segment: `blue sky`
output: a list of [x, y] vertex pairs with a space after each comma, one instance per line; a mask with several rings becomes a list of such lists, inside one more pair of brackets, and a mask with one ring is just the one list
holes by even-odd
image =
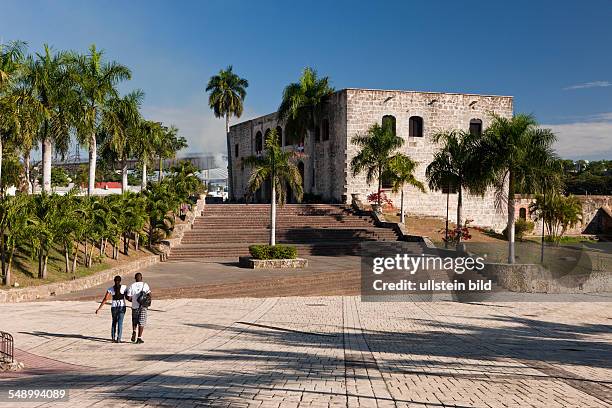
[[106, 51], [106, 57], [128, 65], [133, 71], [133, 79], [121, 87], [124, 91], [140, 87], [146, 94], [143, 110], [147, 117], [178, 125], [194, 151], [225, 151], [223, 121], [214, 119], [206, 104], [205, 85], [210, 76], [229, 64], [250, 82], [243, 119], [270, 112], [278, 106], [284, 85], [297, 79], [304, 66], [314, 66], [321, 74], [330, 76], [334, 88], [359, 87], [515, 95], [515, 111], [535, 114], [540, 122], [553, 128], [559, 136], [558, 152], [565, 157], [595, 159], [612, 157], [612, 2], [608, 0], [574, 1], [342, 1], [181, 1], [21, 1], [3, 0], [0, 36], [3, 41], [18, 39], [27, 41], [31, 51], [39, 51], [45, 41], [57, 49], [71, 49], [84, 52], [92, 42]]

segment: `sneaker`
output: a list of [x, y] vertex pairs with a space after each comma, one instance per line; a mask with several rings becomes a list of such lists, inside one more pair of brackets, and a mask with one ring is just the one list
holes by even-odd
[[136, 340], [136, 333], [135, 330], [132, 334], [131, 338], [131, 342], [135, 342]]
[[145, 342], [140, 338], [138, 338], [136, 342], [136, 344], [141, 344]]

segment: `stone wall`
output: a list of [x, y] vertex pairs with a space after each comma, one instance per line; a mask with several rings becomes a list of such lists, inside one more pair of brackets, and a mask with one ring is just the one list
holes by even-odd
[[[565, 235], [570, 235], [591, 234], [595, 235], [600, 234], [612, 234], [612, 214], [609, 212], [612, 207], [612, 196], [585, 195], [583, 196], [577, 196], [582, 205], [582, 222], [567, 231]], [[526, 196], [516, 195], [515, 216], [518, 219], [521, 215], [521, 209], [525, 209], [523, 213], [530, 219], [533, 219], [529, 211], [529, 206], [535, 199], [530, 196]], [[537, 221], [534, 228], [533, 235], [541, 235], [542, 223]]]
[[[425, 170], [439, 146], [432, 142], [432, 136], [439, 131], [455, 129], [469, 129], [470, 119], [480, 119], [484, 130], [490, 121], [490, 112], [507, 117], [512, 116], [513, 102], [512, 97], [445, 93], [351, 89], [346, 89], [334, 93], [324, 108], [320, 121], [329, 120], [329, 140], [315, 141], [314, 134], [309, 133], [302, 146], [289, 146], [285, 147], [303, 152], [305, 156], [301, 160], [304, 170], [304, 191], [322, 196], [326, 201], [345, 202], [350, 201], [351, 194], [360, 194], [363, 201], [369, 193], [376, 191], [377, 185], [367, 185], [364, 174], [353, 176], [350, 167], [350, 162], [359, 149], [350, 142], [355, 135], [364, 134], [373, 123], [381, 123], [384, 115], [395, 116], [397, 134], [406, 141], [402, 151], [420, 163], [416, 171], [417, 179], [425, 182]], [[241, 161], [246, 157], [255, 154], [255, 137], [258, 131], [265, 135], [266, 130], [280, 126], [283, 131], [283, 146], [286, 137], [283, 124], [278, 122], [274, 113], [230, 127], [231, 155], [235, 154], [234, 148], [238, 145], [238, 157], [233, 157], [232, 165], [234, 194], [236, 198], [244, 198], [250, 171]], [[505, 218], [504, 209], [495, 209], [493, 192], [483, 198], [464, 195], [464, 218], [474, 220], [474, 225], [487, 226], [500, 230], [504, 228]], [[446, 196], [440, 192], [420, 192], [413, 188], [406, 188], [405, 201], [407, 213], [444, 217], [446, 213]], [[409, 119], [412, 115], [423, 117], [423, 137], [409, 137]], [[456, 211], [457, 194], [450, 194], [450, 212], [453, 218]], [[395, 205], [399, 206], [400, 194], [389, 194]], [[259, 199], [270, 196], [266, 189]]]
[[5, 290], [0, 290], [0, 303], [13, 303], [30, 301], [47, 298], [80, 290], [96, 286], [108, 281], [112, 280], [114, 276], [119, 275], [123, 277], [130, 275], [138, 270], [159, 262], [160, 257], [156, 255], [151, 255], [89, 276], [73, 280], [22, 288], [17, 288]]

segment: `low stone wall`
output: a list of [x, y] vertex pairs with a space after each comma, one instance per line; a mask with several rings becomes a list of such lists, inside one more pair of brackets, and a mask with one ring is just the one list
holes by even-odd
[[280, 259], [260, 260], [254, 259], [250, 257], [239, 257], [239, 263], [240, 267], [246, 268], [257, 269], [297, 269], [306, 268], [308, 265], [308, 260], [303, 258], [287, 259]]
[[18, 288], [5, 290], [0, 290], [0, 303], [11, 303], [31, 301], [39, 299], [43, 299], [80, 290], [90, 288], [111, 280], [117, 275], [125, 276], [133, 273], [140, 269], [156, 263], [160, 261], [159, 255], [152, 255], [131, 262], [102, 271], [93, 275], [73, 280], [22, 288]]
[[586, 274], [570, 274], [559, 277], [554, 277], [551, 271], [539, 265], [533, 264], [515, 264], [491, 263], [484, 266], [483, 274], [492, 279], [499, 285], [506, 289], [514, 292], [537, 293], [579, 293], [612, 292], [612, 273], [604, 271], [596, 271]]

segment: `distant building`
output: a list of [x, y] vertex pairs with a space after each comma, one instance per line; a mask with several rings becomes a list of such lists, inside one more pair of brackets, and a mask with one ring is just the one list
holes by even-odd
[[[353, 175], [350, 168], [350, 161], [358, 153], [358, 148], [350, 142], [353, 136], [366, 133], [373, 123], [390, 125], [405, 141], [402, 151], [420, 163], [415, 173], [418, 179], [426, 183], [425, 170], [439, 147], [432, 140], [433, 135], [441, 130], [460, 129], [481, 132], [489, 124], [491, 112], [509, 118], [513, 113], [513, 99], [509, 96], [497, 96], [450, 93], [356, 89], [345, 89], [333, 93], [324, 109], [317, 129], [301, 139], [285, 133], [284, 123], [278, 120], [276, 112], [231, 126], [229, 136], [229, 178], [230, 199], [246, 199], [250, 169], [243, 163], [246, 157], [259, 154], [263, 151], [265, 136], [272, 129], [276, 129], [284, 148], [304, 153], [304, 157], [299, 160], [298, 167], [303, 177], [305, 193], [319, 195], [326, 201], [351, 203], [351, 195], [357, 195], [365, 202], [367, 194], [374, 192], [378, 186], [366, 184], [365, 174]], [[483, 198], [464, 195], [464, 218], [473, 220], [476, 225], [489, 226], [499, 230], [503, 229], [507, 217], [495, 205], [495, 198], [492, 192]], [[433, 216], [446, 216], [446, 192], [422, 192], [410, 187], [405, 190], [406, 208], [409, 213]], [[457, 193], [450, 192], [450, 212], [453, 219], [456, 209]], [[263, 202], [269, 195], [269, 185], [255, 198]], [[387, 191], [395, 205], [399, 206], [399, 194], [394, 195]]]

